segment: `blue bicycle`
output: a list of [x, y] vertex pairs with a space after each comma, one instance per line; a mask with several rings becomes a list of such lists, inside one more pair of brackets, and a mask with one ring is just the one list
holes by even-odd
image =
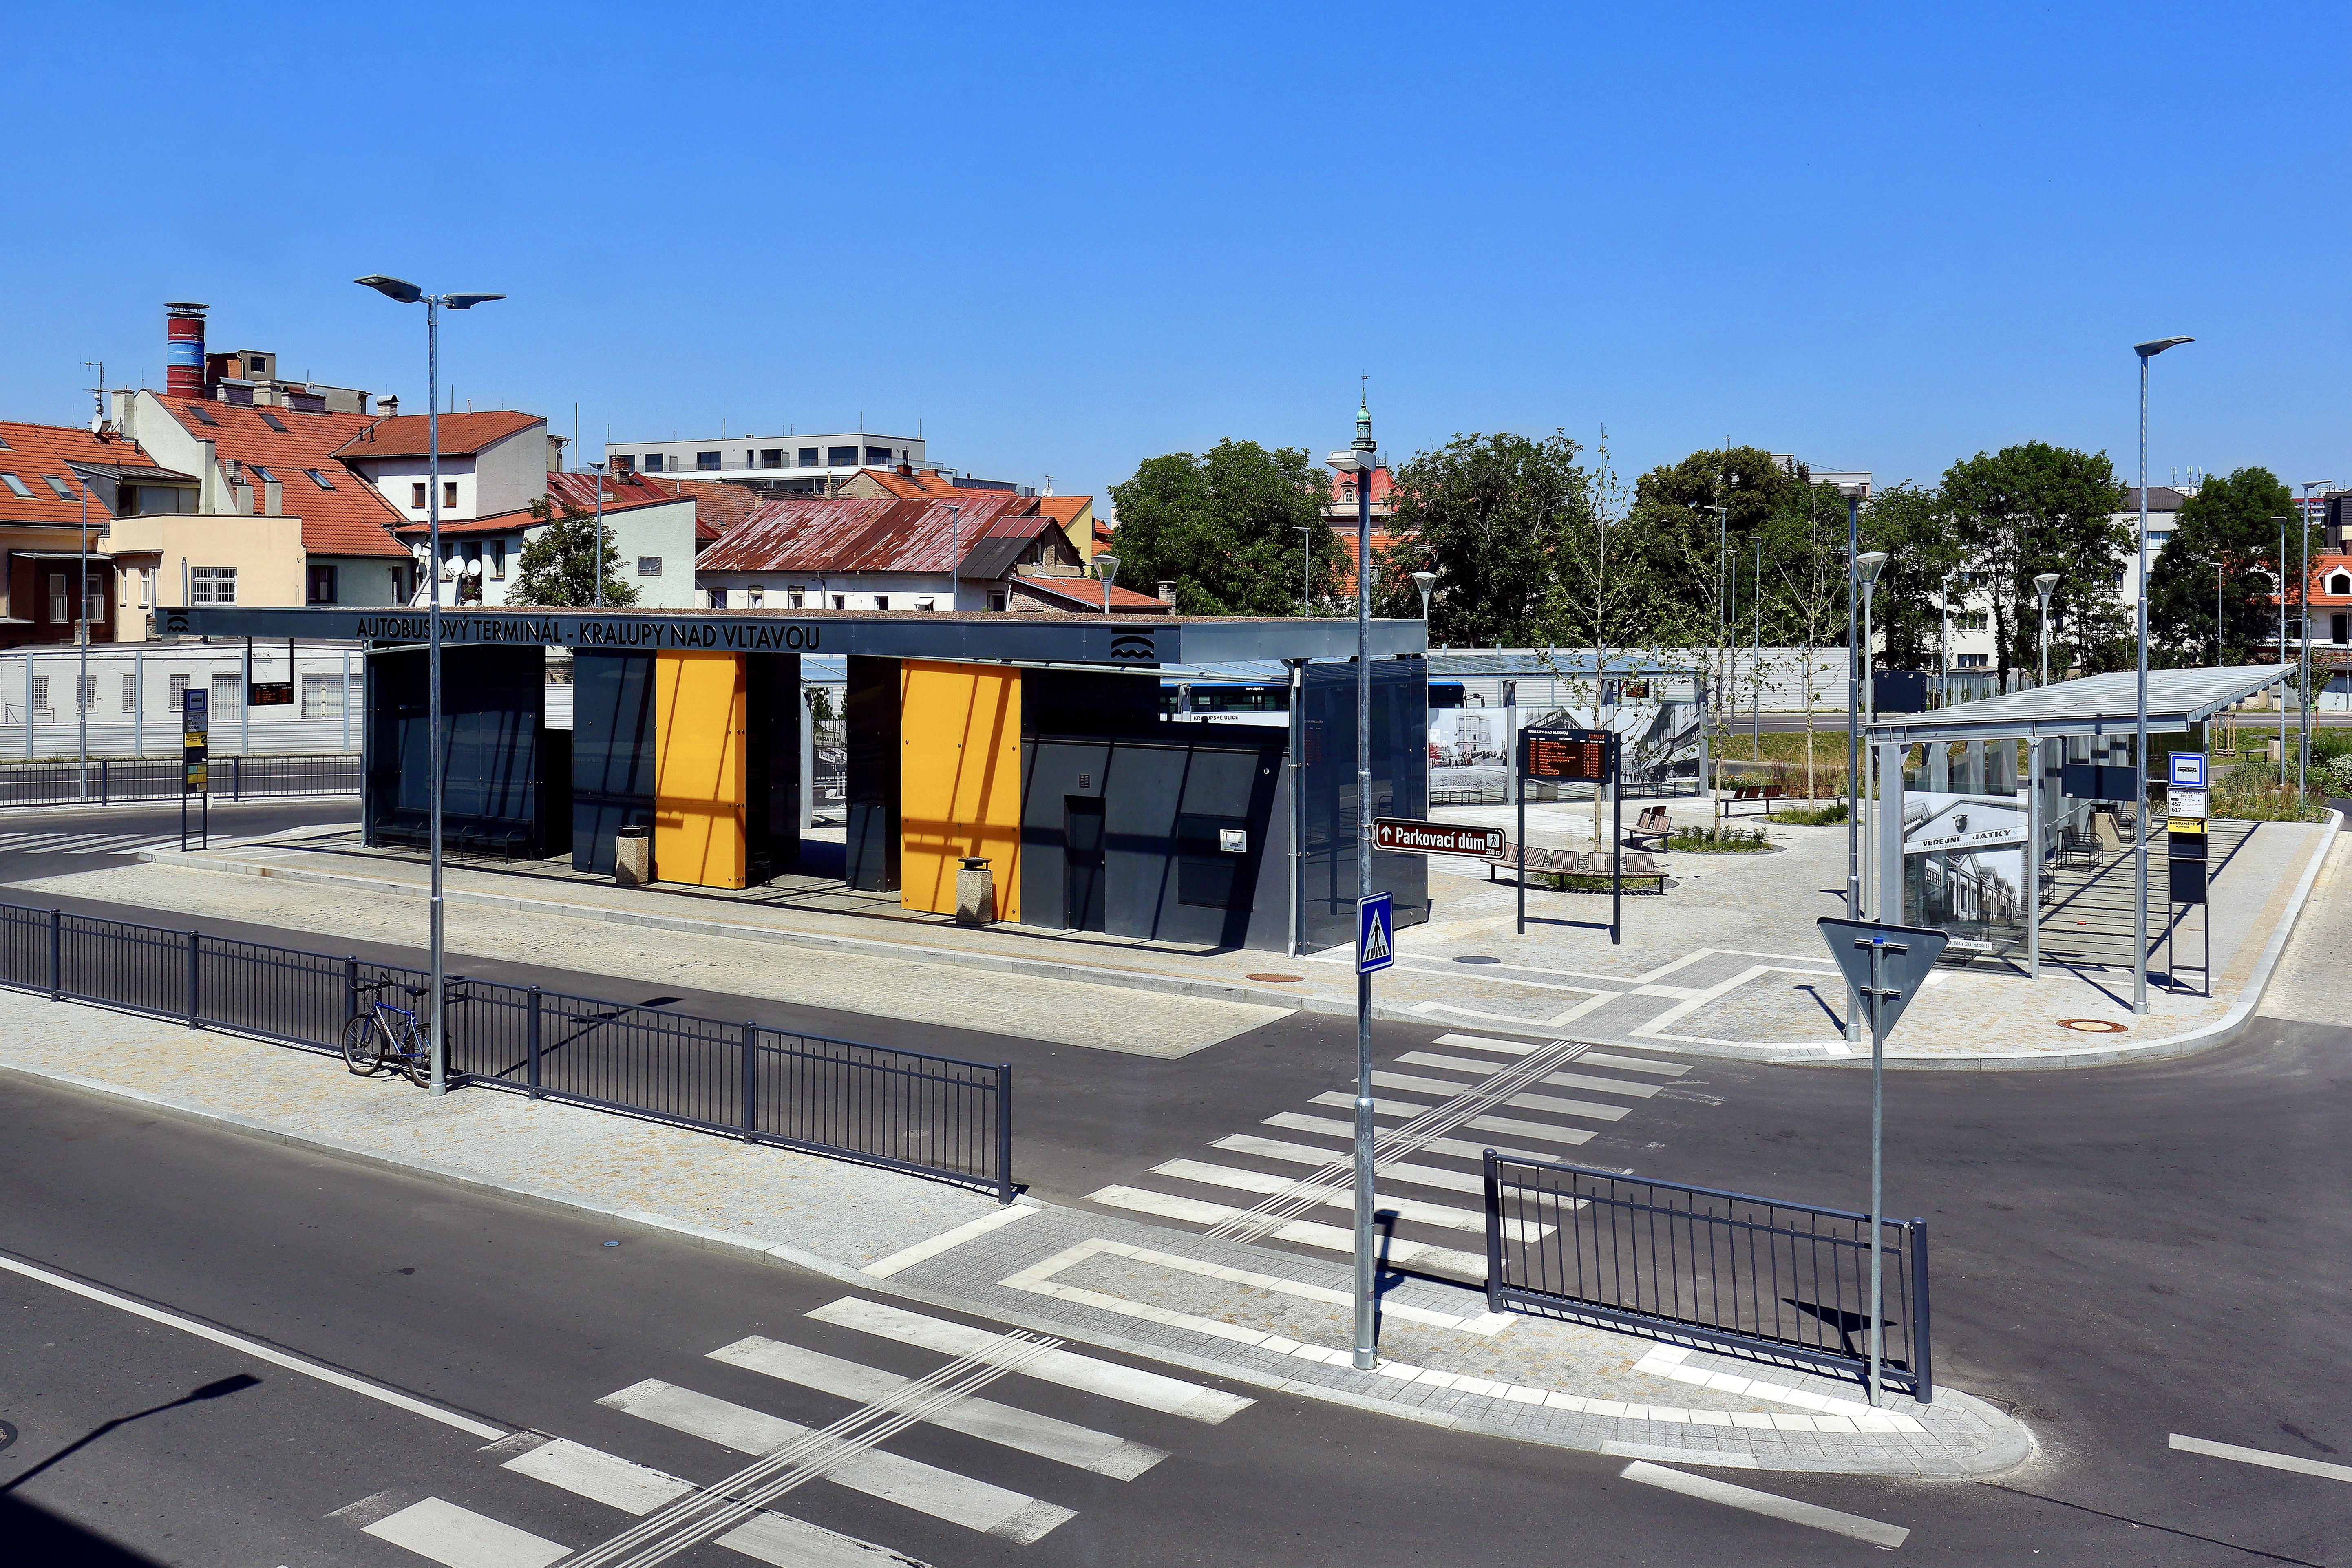
[[[430, 1051], [415, 1011], [395, 1006], [379, 997], [349, 1020], [342, 1034], [342, 1053], [350, 1071], [358, 1076], [371, 1076], [387, 1064], [422, 1089], [430, 1079]], [[394, 982], [381, 980], [361, 984], [361, 992], [378, 992], [389, 989]], [[413, 1003], [426, 988], [419, 985], [402, 985]]]

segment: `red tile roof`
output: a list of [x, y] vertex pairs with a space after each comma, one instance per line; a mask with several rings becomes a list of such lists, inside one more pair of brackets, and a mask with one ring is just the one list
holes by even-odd
[[[376, 421], [368, 416], [234, 405], [205, 399], [161, 397], [160, 401], [196, 439], [214, 441], [220, 460], [265, 466], [281, 484], [281, 512], [301, 520], [303, 548], [311, 554], [406, 559], [409, 552], [389, 532], [403, 518], [366, 482], [334, 460], [335, 452]], [[258, 516], [267, 505], [263, 484], [253, 482], [253, 512]], [[186, 411], [192, 404], [201, 405], [213, 422], [200, 422]], [[320, 472], [334, 489], [322, 489], [304, 470]], [[286, 428], [275, 431], [261, 418], [267, 413]]]
[[698, 545], [712, 542], [762, 505], [765, 499], [746, 486], [727, 481], [682, 479], [663, 476], [637, 475], [638, 482], [691, 497], [696, 504]]
[[862, 475], [878, 483], [894, 497], [909, 499], [931, 496], [953, 497], [961, 494], [951, 479], [932, 470], [919, 470], [912, 474], [903, 474], [891, 468], [868, 468], [859, 470]]
[[[82, 482], [70, 465], [77, 462], [96, 466], [152, 465], [154, 459], [135, 442], [121, 437], [103, 440], [85, 428], [0, 422], [0, 439], [7, 448], [0, 451], [0, 475], [13, 475], [29, 494], [19, 498], [12, 487], [0, 480], [0, 522], [78, 524], [82, 519]], [[93, 524], [102, 524], [112, 516], [96, 491], [89, 495], [89, 517]], [[47, 481], [52, 476], [64, 483], [71, 499], [61, 498]]]
[[[765, 501], [700, 555], [698, 570], [844, 572], [946, 572], [953, 539], [959, 538], [967, 552], [983, 537], [1030, 537], [1055, 525], [1052, 520], [1029, 510], [1031, 498], [960, 490], [957, 500], [906, 499], [793, 498]], [[960, 508], [960, 517], [950, 521], [950, 506]]]
[[[439, 451], [446, 456], [471, 456], [504, 438], [544, 423], [544, 417], [517, 411], [484, 411], [444, 414], [438, 417]], [[422, 457], [428, 455], [427, 415], [401, 416], [366, 421], [366, 427], [334, 456], [358, 462], [373, 458]]]
[[[480, 518], [462, 521], [443, 520], [440, 526], [443, 536], [507, 532], [540, 526], [542, 521], [529, 507]], [[647, 507], [675, 504], [680, 498], [671, 495], [614, 495], [608, 489], [602, 511], [608, 518]], [[425, 537], [430, 529], [427, 522], [412, 521], [402, 523], [396, 531], [403, 539], [414, 540]], [[593, 491], [583, 491], [579, 500], [583, 510], [593, 510]], [[569, 476], [550, 475], [551, 479]]]
[[[1021, 576], [1008, 580], [1015, 590], [1031, 593], [1074, 610], [1101, 611], [1103, 605], [1103, 585], [1098, 580], [1078, 577]], [[1110, 609], [1118, 613], [1172, 614], [1174, 606], [1152, 595], [1143, 595], [1114, 584], [1109, 590]]]

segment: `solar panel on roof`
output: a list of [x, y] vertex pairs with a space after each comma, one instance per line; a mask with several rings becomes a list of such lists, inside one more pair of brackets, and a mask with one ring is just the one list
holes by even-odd
[[198, 423], [209, 426], [216, 426], [218, 422], [209, 412], [199, 405], [189, 404], [186, 410]]
[[260, 411], [260, 417], [270, 429], [278, 433], [287, 433], [287, 428], [273, 413], [266, 411]]

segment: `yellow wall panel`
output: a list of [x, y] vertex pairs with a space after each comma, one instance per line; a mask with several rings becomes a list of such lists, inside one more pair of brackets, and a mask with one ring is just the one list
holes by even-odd
[[744, 655], [710, 652], [660, 652], [656, 655], [656, 755], [654, 871], [660, 881], [736, 889], [746, 886], [747, 693]]
[[997, 920], [1019, 921], [1021, 679], [1018, 670], [970, 665], [904, 661], [901, 666], [901, 906], [943, 913], [954, 912], [960, 858], [981, 855], [991, 858]]

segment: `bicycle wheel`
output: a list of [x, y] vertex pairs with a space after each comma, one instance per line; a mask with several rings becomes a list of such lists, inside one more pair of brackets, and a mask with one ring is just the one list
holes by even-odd
[[360, 1076], [371, 1076], [382, 1066], [383, 1046], [382, 1033], [373, 1012], [362, 1012], [352, 1016], [347, 1023], [341, 1037], [342, 1053], [351, 1072]]
[[415, 1087], [426, 1088], [430, 1080], [430, 1054], [427, 1043], [421, 1030], [412, 1022], [404, 1033], [399, 1062], [401, 1069]]

